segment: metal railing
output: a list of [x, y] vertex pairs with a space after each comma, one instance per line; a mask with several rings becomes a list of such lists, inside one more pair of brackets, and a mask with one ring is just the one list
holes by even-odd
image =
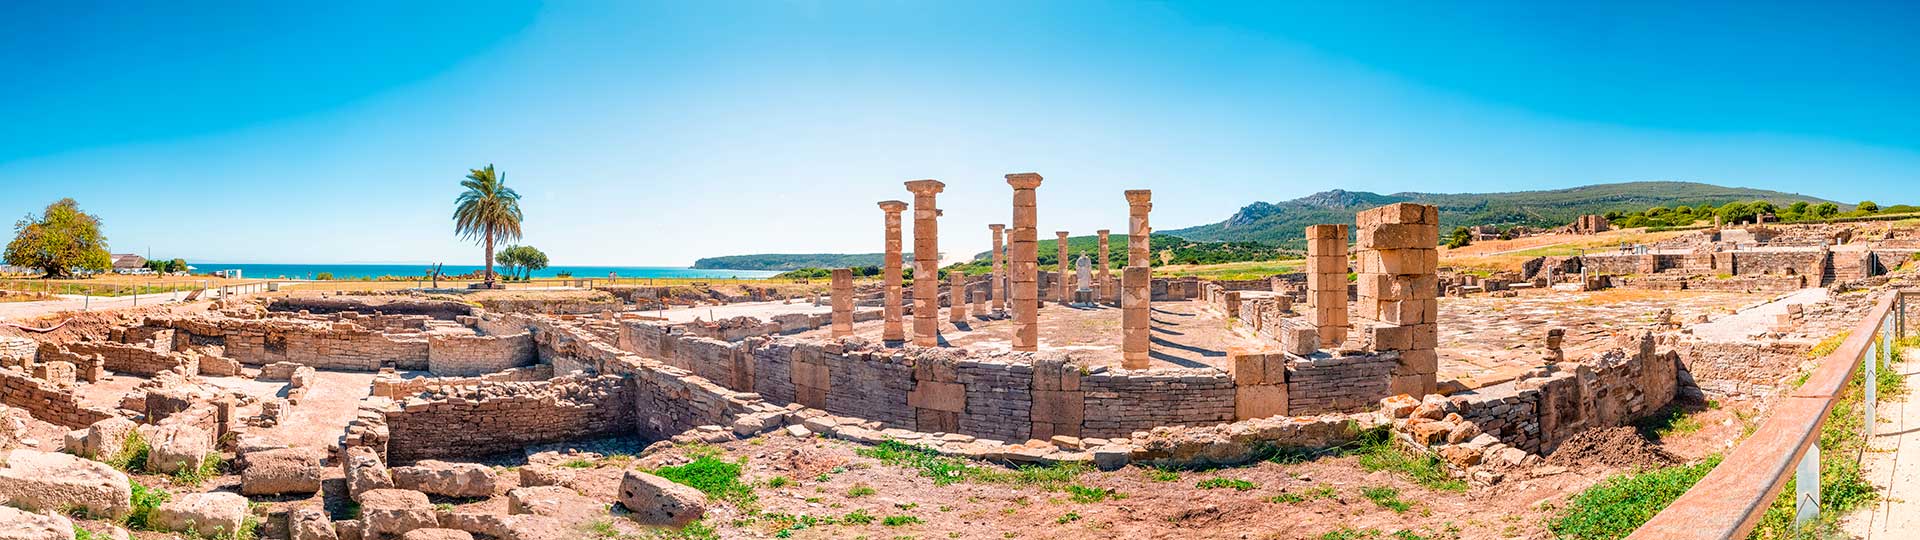
[[[1627, 538], [1644, 540], [1671, 539], [1730, 540], [1747, 538], [1792, 477], [1795, 481], [1795, 526], [1817, 519], [1820, 503], [1820, 437], [1823, 425], [1854, 375], [1863, 373], [1864, 437], [1872, 437], [1875, 428], [1876, 364], [1891, 361], [1893, 342], [1906, 337], [1908, 297], [1920, 296], [1919, 290], [1885, 292], [1836, 349], [1821, 358], [1819, 365], [1799, 388], [1779, 399], [1771, 415], [1726, 456], [1724, 460], [1693, 487]], [[1856, 459], [1860, 456], [1827, 456], [1831, 459]]]

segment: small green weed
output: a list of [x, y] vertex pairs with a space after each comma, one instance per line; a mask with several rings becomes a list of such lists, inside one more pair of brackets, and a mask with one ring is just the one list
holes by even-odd
[[1236, 491], [1246, 491], [1256, 488], [1256, 483], [1242, 479], [1216, 477], [1203, 480], [1197, 483], [1195, 486], [1201, 489], [1213, 489], [1230, 488]]

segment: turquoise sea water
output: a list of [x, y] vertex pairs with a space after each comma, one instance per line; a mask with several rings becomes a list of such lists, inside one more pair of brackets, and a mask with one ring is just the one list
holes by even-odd
[[[243, 278], [260, 279], [312, 279], [319, 273], [331, 273], [335, 279], [376, 278], [383, 276], [397, 276], [418, 277], [427, 275], [430, 264], [270, 264], [191, 262], [197, 273], [236, 269], [241, 270]], [[532, 272], [533, 277], [555, 277], [565, 272], [576, 278], [608, 278], [610, 273], [622, 278], [710, 278], [764, 279], [780, 273], [772, 271], [697, 269], [679, 267], [615, 266], [558, 266]], [[478, 265], [459, 266], [447, 265], [441, 269], [445, 275], [459, 275], [480, 270]], [[501, 267], [495, 267], [496, 272], [502, 272]]]

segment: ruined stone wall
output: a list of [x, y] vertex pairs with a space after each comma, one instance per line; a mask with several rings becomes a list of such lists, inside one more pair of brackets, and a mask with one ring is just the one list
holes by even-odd
[[426, 391], [433, 388], [481, 384], [488, 382], [543, 381], [553, 378], [554, 372], [552, 365], [536, 365], [505, 370], [472, 377], [402, 377], [396, 374], [382, 374], [371, 382], [372, 396], [391, 398], [403, 398]]
[[473, 306], [457, 301], [386, 297], [360, 298], [336, 296], [332, 297], [278, 297], [268, 303], [267, 310], [275, 312], [299, 312], [304, 311], [315, 314], [331, 314], [345, 312], [422, 315], [442, 320], [453, 320], [458, 316], [472, 314]]
[[1147, 372], [1121, 371], [1106, 371], [1083, 376], [1080, 381], [1086, 397], [1085, 423], [1082, 436], [1107, 438], [1125, 437], [1136, 431], [1146, 431], [1159, 426], [1199, 426], [1233, 422], [1235, 415], [1236, 384], [1231, 376], [1218, 370], [1206, 369], [1166, 369]]
[[1393, 351], [1345, 356], [1330, 356], [1326, 350], [1309, 357], [1294, 357], [1286, 364], [1287, 413], [1296, 416], [1312, 415], [1333, 412], [1355, 412], [1375, 408], [1381, 399], [1391, 395], [1390, 384], [1392, 372], [1399, 363], [1399, 351]]
[[1656, 411], [1674, 400], [1683, 378], [1679, 352], [1672, 350], [1656, 350], [1655, 336], [1645, 333], [1620, 339], [1621, 347], [1600, 353], [1581, 363], [1562, 363], [1513, 382], [1456, 394], [1449, 397], [1460, 407], [1462, 416], [1506, 444], [1536, 454], [1549, 453], [1572, 435], [1591, 428], [1619, 426]]
[[565, 376], [548, 381], [526, 382], [489, 382], [468, 386], [439, 386], [403, 400], [382, 410], [390, 436], [386, 446], [389, 460], [397, 463], [429, 458], [472, 457], [519, 451], [530, 445], [628, 434], [634, 432], [634, 391], [627, 379], [613, 375]]
[[1781, 389], [1788, 379], [1798, 372], [1813, 344], [1806, 342], [1795, 342], [1772, 340], [1760, 340], [1729, 342], [1711, 342], [1695, 340], [1686, 340], [1678, 342], [1675, 347], [1700, 388], [1708, 394], [1716, 396], [1746, 395], [1767, 396]]
[[85, 428], [98, 421], [115, 416], [111, 411], [85, 406], [71, 388], [62, 388], [54, 384], [31, 377], [27, 373], [11, 369], [0, 369], [0, 402], [8, 406], [25, 410], [36, 419], [75, 429]]
[[108, 342], [75, 342], [64, 346], [65, 350], [81, 356], [99, 356], [103, 361], [103, 367], [109, 371], [143, 375], [151, 375], [170, 370], [178, 370], [186, 374], [198, 374], [197, 356], [157, 350], [152, 347]]
[[429, 367], [429, 341], [426, 334], [386, 334], [346, 322], [316, 323], [279, 320], [228, 320], [221, 325], [225, 332], [224, 341], [227, 356], [248, 365], [262, 365], [280, 362], [291, 362], [323, 369], [358, 371], [376, 371], [389, 363], [402, 370], [423, 370]]
[[1588, 254], [1581, 257], [1580, 266], [1590, 272], [1605, 274], [1624, 275], [1641, 273], [1641, 256], [1627, 253], [1625, 254]]
[[619, 349], [575, 324], [547, 319], [534, 320], [533, 332], [542, 357], [551, 359], [556, 372], [565, 373], [578, 370], [623, 376], [632, 382], [633, 408], [639, 436], [651, 439], [663, 439], [700, 426], [733, 426], [737, 429], [769, 429], [776, 426], [781, 408], [766, 403], [753, 394], [736, 392], [690, 372]]
[[1734, 267], [1731, 274], [1736, 275], [1821, 275], [1828, 259], [1828, 254], [1820, 250], [1799, 250], [1795, 251], [1738, 251], [1730, 252]]
[[517, 334], [505, 335], [469, 335], [434, 333], [428, 334], [428, 371], [440, 376], [474, 376], [534, 364], [538, 359], [530, 332], [523, 330]]

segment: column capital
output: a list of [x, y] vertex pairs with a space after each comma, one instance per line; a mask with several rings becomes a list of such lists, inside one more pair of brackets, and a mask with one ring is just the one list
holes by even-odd
[[937, 180], [930, 179], [906, 181], [905, 184], [906, 188], [917, 195], [930, 195], [940, 193], [944, 188], [944, 183]]
[[989, 224], [988, 227], [991, 230], [995, 232], [999, 232], [1003, 231], [1007, 226], [1003, 224]]
[[897, 213], [902, 212], [908, 207], [908, 203], [896, 200], [887, 200], [878, 203], [879, 208], [889, 213]]
[[1056, 231], [1057, 237], [1061, 239], [1066, 239], [1069, 235], [1069, 231]]
[[1043, 178], [1038, 173], [1014, 173], [1005, 175], [1008, 184], [1017, 189], [1036, 189], [1042, 182]]
[[1101, 229], [1096, 231], [1096, 234], [1100, 236], [1106, 236], [1110, 235], [1110, 229]]
[[1150, 204], [1151, 198], [1151, 190], [1128, 190], [1124, 192], [1126, 200], [1130, 203], [1136, 205]]

